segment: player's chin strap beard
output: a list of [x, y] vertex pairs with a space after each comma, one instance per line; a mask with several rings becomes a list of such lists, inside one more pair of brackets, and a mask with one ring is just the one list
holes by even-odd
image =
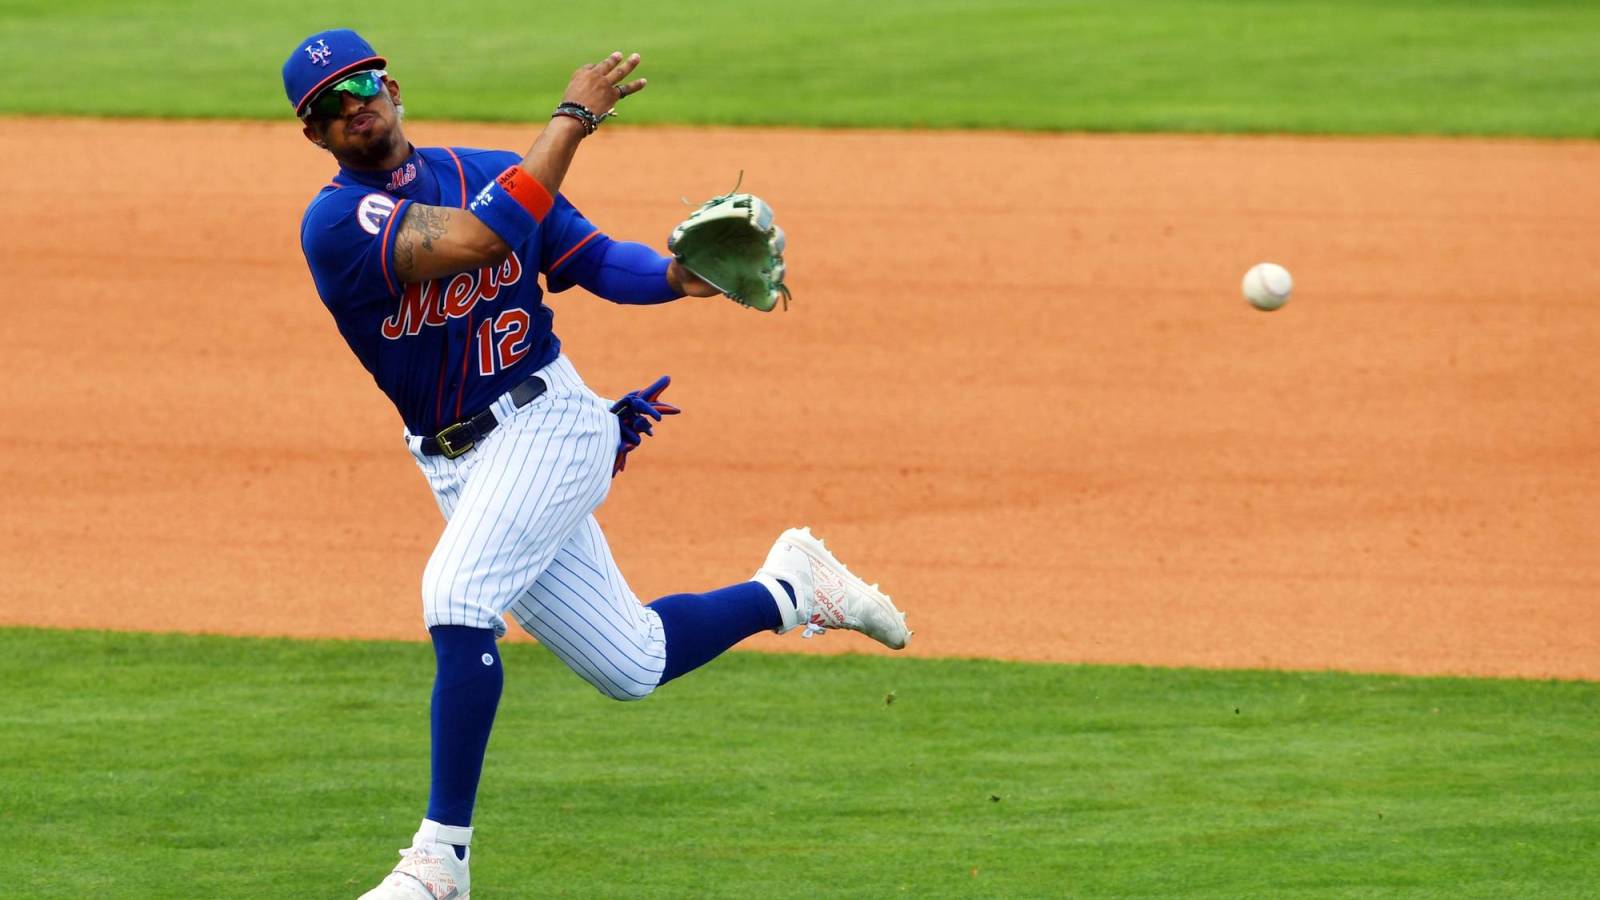
[[[388, 155], [386, 151], [377, 155], [375, 160], [366, 159], [367, 154], [349, 154], [342, 156], [334, 154], [341, 163], [355, 163], [358, 167], [373, 168], [381, 168], [381, 163]], [[403, 122], [405, 117], [405, 108], [403, 103], [390, 99], [396, 114], [395, 120], [397, 125]], [[324, 138], [315, 142], [317, 146], [333, 152]], [[390, 146], [394, 144], [400, 133], [397, 127], [391, 133]], [[354, 116], [341, 116], [347, 122]], [[322, 126], [324, 130], [332, 120]], [[407, 142], [408, 150], [411, 145]]]
[[334, 152], [335, 158], [342, 164], [351, 168], [373, 170], [392, 168], [389, 163], [397, 148], [403, 148], [408, 151], [405, 155], [409, 155], [410, 143], [405, 139], [397, 121], [396, 126], [390, 129], [386, 140], [364, 146], [353, 146], [346, 144], [341, 152]]

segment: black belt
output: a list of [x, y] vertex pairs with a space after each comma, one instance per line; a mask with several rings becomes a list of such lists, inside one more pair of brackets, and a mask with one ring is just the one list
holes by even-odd
[[[489, 435], [500, 424], [490, 408], [481, 413], [446, 427], [433, 436], [424, 437], [421, 442], [421, 452], [426, 456], [443, 456], [448, 459], [454, 459], [474, 448], [476, 443]], [[548, 387], [545, 381], [538, 376], [532, 376], [511, 389], [509, 394], [515, 407], [521, 408], [545, 393]]]

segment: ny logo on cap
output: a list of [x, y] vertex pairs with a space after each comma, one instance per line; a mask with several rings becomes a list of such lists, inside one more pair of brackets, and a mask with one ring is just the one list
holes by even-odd
[[305, 49], [309, 56], [312, 63], [321, 66], [326, 67], [329, 63], [332, 52], [324, 40], [320, 39], [315, 45], [308, 45]]

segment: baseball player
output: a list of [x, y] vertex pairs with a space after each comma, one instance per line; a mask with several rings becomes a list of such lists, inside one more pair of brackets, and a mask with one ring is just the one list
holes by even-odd
[[426, 815], [400, 862], [366, 897], [468, 900], [471, 821], [484, 754], [503, 683], [498, 641], [508, 616], [607, 697], [633, 701], [712, 659], [746, 637], [767, 630], [850, 628], [898, 650], [910, 639], [903, 615], [882, 592], [856, 577], [804, 528], [783, 532], [752, 579], [704, 593], [673, 594], [642, 606], [629, 588], [593, 515], [626, 455], [662, 416], [677, 411], [659, 399], [665, 380], [610, 405], [589, 388], [561, 350], [543, 294], [579, 286], [614, 303], [651, 304], [719, 292], [671, 258], [603, 234], [559, 190], [580, 145], [622, 99], [645, 90], [646, 79], [632, 77], [641, 58], [617, 53], [576, 69], [558, 107], [526, 155], [460, 147], [414, 148], [404, 136], [400, 85], [387, 72], [387, 61], [353, 30], [337, 29], [316, 33], [295, 46], [282, 68], [285, 90], [307, 140], [330, 153], [340, 167], [309, 203], [301, 224], [302, 248], [318, 293], [352, 351], [400, 412], [408, 446], [447, 522], [422, 576], [422, 607], [438, 664], [431, 702], [432, 775]]

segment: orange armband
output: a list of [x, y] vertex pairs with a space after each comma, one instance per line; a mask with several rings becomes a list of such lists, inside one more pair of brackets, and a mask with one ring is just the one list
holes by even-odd
[[514, 247], [520, 246], [535, 230], [553, 206], [554, 200], [548, 190], [533, 176], [517, 165], [513, 165], [483, 187], [467, 208], [508, 245]]

